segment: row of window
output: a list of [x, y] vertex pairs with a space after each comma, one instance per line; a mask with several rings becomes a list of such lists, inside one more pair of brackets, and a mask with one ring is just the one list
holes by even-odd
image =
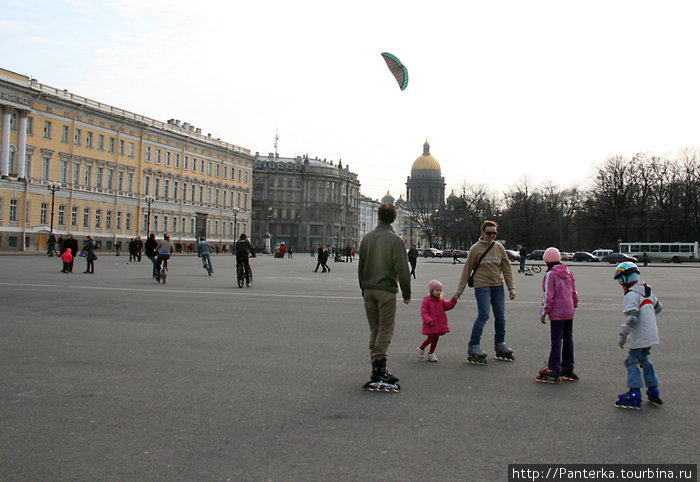
[[[104, 211], [98, 208], [94, 210], [94, 225], [91, 221], [92, 209], [84, 208], [82, 214], [82, 228], [99, 230], [103, 228], [110, 231], [113, 227], [118, 231], [122, 231], [122, 219], [124, 223], [124, 230], [128, 233], [131, 229], [132, 212], [123, 213], [119, 210], [115, 213], [111, 210]], [[162, 218], [162, 227], [159, 223], [159, 214], [153, 214], [151, 221], [150, 230], [154, 232], [160, 232], [179, 233], [179, 225], [183, 233], [195, 233], [196, 218], [192, 217], [181, 217], [181, 224], [178, 224], [178, 217], [174, 216], [170, 217], [165, 214]], [[234, 222], [214, 220], [214, 230], [212, 231], [211, 219], [208, 219], [207, 232], [225, 235], [227, 226], [229, 235], [234, 236]], [[46, 225], [51, 224], [49, 203], [42, 203], [40, 210], [40, 223]], [[10, 199], [9, 206], [9, 221], [18, 222], [18, 199]], [[59, 205], [57, 211], [56, 226], [66, 226], [66, 205]], [[79, 208], [74, 206], [71, 210], [70, 217], [70, 225], [75, 228], [79, 227]], [[241, 226], [245, 232], [248, 223], [236, 222], [236, 232], [240, 232]], [[148, 231], [148, 214], [144, 213], [143, 231]], [[28, 202], [25, 212], [26, 222], [29, 222], [30, 207]], [[189, 219], [189, 231], [185, 230]], [[220, 225], [224, 231], [219, 232]]]
[[[112, 229], [114, 220], [117, 231], [122, 229], [122, 212], [118, 211], [115, 218], [111, 210], [104, 211], [101, 209], [95, 209], [94, 214], [94, 228], [101, 229], [104, 221], [104, 229]], [[50, 215], [49, 203], [42, 203], [40, 207], [40, 224], [47, 225], [51, 224]], [[14, 222], [18, 221], [18, 199], [9, 199], [9, 221]], [[56, 224], [62, 226], [66, 224], [66, 205], [59, 205], [57, 211]], [[83, 209], [83, 227], [91, 227], [90, 218], [91, 212], [90, 208]], [[71, 210], [71, 226], [78, 227], [78, 207], [73, 206]], [[128, 232], [131, 228], [131, 212], [126, 212], [124, 218], [124, 229]], [[30, 203], [27, 204], [25, 211], [25, 222], [30, 222]]]
[[[163, 215], [161, 220], [158, 214], [151, 215], [150, 224], [147, 212], [143, 219], [143, 232], [166, 233], [176, 236], [180, 234], [196, 234], [196, 219], [193, 217], [182, 217]], [[207, 232], [210, 236], [213, 235], [229, 236], [233, 237], [239, 233], [247, 231], [247, 223], [236, 222], [234, 231], [234, 221], [215, 220], [207, 219]]]
[[[242, 182], [248, 183], [249, 177], [249, 171], [241, 168], [237, 170], [234, 166], [229, 167], [220, 163], [194, 157], [190, 158], [189, 154], [182, 156], [182, 168], [194, 172], [205, 173], [210, 176], [214, 176], [218, 178], [229, 179], [229, 171], [231, 180]], [[150, 146], [145, 147], [145, 162], [155, 162], [155, 164], [163, 164], [167, 167], [173, 167], [177, 169], [181, 168], [181, 153], [177, 152], [173, 152]]]
[[[229, 179], [229, 171], [231, 180], [248, 183], [249, 171], [241, 168], [238, 169], [217, 163], [185, 155], [182, 159], [184, 169], [194, 172], [206, 173], [210, 176], [214, 175], [218, 178]], [[75, 145], [82, 146], [84, 141], [85, 147], [97, 149], [114, 153], [117, 145], [117, 139], [112, 136], [107, 137], [103, 134], [95, 134], [91, 131], [85, 131], [83, 140], [83, 128], [76, 128], [72, 139]], [[181, 160], [181, 154], [146, 145], [145, 160], [150, 163], [154, 160], [156, 164], [164, 164], [168, 167], [180, 168]], [[127, 155], [133, 158], [135, 154], [135, 142], [119, 139], [118, 146], [120, 155]], [[53, 122], [49, 120], [44, 120], [44, 127], [43, 138], [52, 139]], [[70, 140], [70, 125], [62, 124], [61, 129], [61, 141], [67, 144]], [[10, 116], [10, 129], [17, 132], [17, 114], [13, 112]], [[33, 135], [33, 117], [27, 116], [27, 135]], [[15, 173], [11, 168], [10, 172]]]
[[162, 179], [156, 176], [151, 184], [151, 176], [144, 176], [144, 195], [148, 195], [153, 196], [157, 199], [169, 200], [204, 204], [204, 203], [218, 207], [220, 204], [223, 209], [235, 207], [241, 209], [247, 209], [248, 205], [248, 194], [233, 190], [229, 191], [218, 188], [207, 187], [205, 192], [205, 186], [192, 183], [183, 182], [180, 190], [180, 181], [167, 179]]

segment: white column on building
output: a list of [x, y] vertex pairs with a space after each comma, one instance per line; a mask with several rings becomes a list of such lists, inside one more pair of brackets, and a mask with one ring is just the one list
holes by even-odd
[[11, 108], [8, 106], [2, 106], [2, 131], [0, 157], [0, 176], [5, 177], [9, 176], [9, 158], [10, 136], [10, 114]]
[[17, 157], [18, 167], [18, 179], [25, 179], [26, 175], [25, 171], [26, 159], [26, 142], [27, 120], [27, 116], [28, 112], [24, 110], [19, 110], [19, 121], [18, 125], [19, 133], [19, 137]]

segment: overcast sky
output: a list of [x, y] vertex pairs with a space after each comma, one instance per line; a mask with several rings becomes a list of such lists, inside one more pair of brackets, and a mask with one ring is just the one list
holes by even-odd
[[[307, 155], [346, 163], [359, 175], [362, 193], [371, 197], [405, 194], [405, 181], [427, 138], [450, 192], [465, 183], [486, 184], [498, 192], [526, 178], [534, 185], [550, 181], [563, 187], [588, 184], [594, 168], [614, 153], [630, 157], [639, 152], [675, 156], [681, 148], [700, 145], [700, 89], [697, 50], [700, 45], [700, 1], [615, 1], [386, 1], [376, 2], [191, 0], [0, 0], [0, 67], [36, 78], [40, 82], [163, 121], [174, 118], [186, 121], [223, 140], [262, 153], [272, 152], [278, 130], [280, 156]], [[385, 50], [397, 56], [409, 70], [408, 88], [401, 92], [380, 54]]]

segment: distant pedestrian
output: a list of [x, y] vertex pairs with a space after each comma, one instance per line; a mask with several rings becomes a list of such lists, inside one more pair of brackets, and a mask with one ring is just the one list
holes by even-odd
[[84, 273], [94, 274], [94, 262], [97, 258], [95, 251], [96, 244], [93, 237], [90, 235], [88, 235], [85, 243], [84, 248], [86, 260], [86, 270]]
[[432, 280], [429, 284], [429, 295], [424, 298], [421, 308], [422, 326], [422, 334], [427, 335], [426, 339], [418, 348], [417, 352], [420, 359], [424, 359], [425, 349], [430, 344], [430, 349], [428, 355], [428, 361], [433, 362], [439, 361], [434, 353], [440, 337], [450, 331], [446, 314], [446, 311], [453, 309], [457, 302], [455, 295], [451, 300], [447, 301], [443, 299], [442, 294], [443, 286], [438, 280]]
[[137, 236], [135, 240], [134, 250], [135, 258], [139, 263], [141, 260], [141, 254], [143, 247], [143, 243], [140, 238], [140, 236]]
[[519, 259], [520, 264], [519, 271], [517, 272], [521, 273], [525, 271], [525, 266], [527, 258], [527, 251], [525, 247], [526, 246], [521, 246], [520, 250], [519, 251], [520, 261]]
[[213, 268], [211, 258], [211, 247], [206, 241], [204, 237], [200, 237], [198, 245], [198, 257], [202, 259], [203, 268], [208, 270], [210, 274], [213, 273]]
[[48, 239], [48, 247], [47, 254], [49, 257], [53, 257], [53, 256], [58, 254], [56, 250], [56, 239], [53, 233], [51, 233]]
[[454, 264], [461, 264], [461, 261], [459, 261], [458, 256], [457, 250], [456, 249], [452, 251], [453, 263]]
[[115, 256], [120, 256], [121, 244], [121, 242], [116, 242], [115, 245], [115, 249], [116, 253]]
[[293, 254], [293, 249], [291, 245], [290, 245], [288, 249], [287, 255], [288, 253], [288, 259], [291, 259]]
[[157, 263], [157, 250], [156, 250], [158, 243], [156, 239], [155, 233], [151, 233], [145, 243], [145, 252], [146, 256], [152, 263], [152, 275], [155, 280], [158, 274]]
[[417, 264], [418, 252], [416, 247], [416, 243], [412, 243], [410, 248], [407, 254], [407, 258], [409, 263], [411, 267], [410, 275], [415, 279], [416, 279], [415, 269]]
[[135, 238], [132, 237], [129, 242], [128, 244], [129, 258], [129, 262], [131, 262], [136, 260], [135, 249]]
[[561, 264], [561, 255], [558, 249], [550, 246], [543, 254], [543, 259], [549, 269], [543, 279], [542, 286], [544, 294], [540, 312], [540, 320], [544, 325], [548, 316], [550, 321], [550, 331], [551, 347], [547, 366], [539, 372], [535, 381], [549, 383], [560, 383], [562, 379], [575, 381], [579, 378], [574, 372], [573, 320], [578, 303], [578, 296], [575, 285], [575, 278], [565, 265]]

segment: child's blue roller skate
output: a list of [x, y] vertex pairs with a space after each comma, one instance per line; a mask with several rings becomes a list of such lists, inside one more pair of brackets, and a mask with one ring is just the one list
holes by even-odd
[[647, 389], [646, 393], [648, 397], [649, 402], [654, 405], [661, 406], [663, 403], [659, 396], [660, 393], [658, 387], [651, 387]]
[[637, 410], [641, 409], [642, 403], [642, 398], [640, 389], [631, 389], [626, 393], [619, 394], [619, 398], [615, 403], [616, 408], [631, 409]]

